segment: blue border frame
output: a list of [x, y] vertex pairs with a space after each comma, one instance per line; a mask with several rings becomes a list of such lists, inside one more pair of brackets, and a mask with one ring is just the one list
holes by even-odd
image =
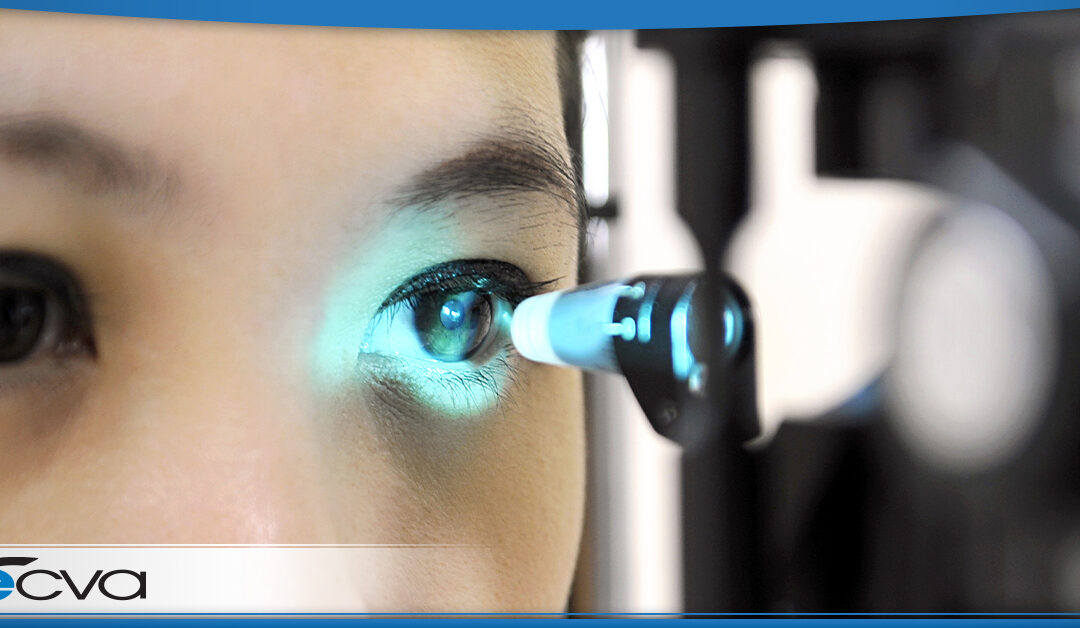
[[695, 617], [734, 620], [753, 620], [811, 621], [832, 619], [849, 621], [860, 620], [882, 621], [886, 620], [921, 621], [930, 619], [983, 621], [993, 619], [1026, 620], [1058, 620], [1073, 619], [1080, 622], [1080, 612], [971, 612], [959, 613], [901, 612], [896, 613], [876, 612], [819, 612], [757, 613], [715, 612], [566, 612], [562, 613], [538, 612], [371, 612], [364, 613], [350, 612], [285, 613], [263, 612], [163, 612], [103, 613], [99, 612], [79, 613], [0, 613], [0, 619], [28, 617], [83, 618], [89, 619], [127, 616], [181, 619], [193, 619], [219, 617], [251, 618], [270, 617], [293, 618], [348, 618], [413, 618], [420, 617], [454, 619], [493, 618], [562, 618], [567, 617], [658, 618]]
[[[80, 617], [45, 615], [5, 617], [2, 625], [20, 628], [45, 620], [50, 624], [103, 626], [118, 623], [127, 626], [206, 626], [253, 626], [271, 622], [276, 625], [303, 626], [323, 626], [330, 622], [364, 622], [364, 626], [383, 625], [399, 628], [435, 622], [455, 626], [470, 626], [479, 621], [518, 625], [565, 625], [563, 618], [495, 614], [464, 617], [457, 615], [426, 616], [411, 614], [406, 616], [293, 616], [264, 615], [256, 616], [217, 615], [209, 616], [108, 616]], [[910, 617], [785, 617], [740, 615], [697, 619], [695, 625], [721, 625], [727, 628], [795, 628], [799, 626], [854, 628], [869, 626], [893, 628], [924, 628], [928, 626], [941, 626], [947, 628], [973, 628], [987, 624], [995, 628], [1013, 628], [1041, 624], [1080, 626], [1080, 618], [1075, 615], [1066, 616], [1018, 617], [1013, 616], [985, 617], [959, 616], [914, 618]], [[603, 617], [599, 614], [575, 620], [579, 622], [601, 622], [605, 626], [641, 626], [642, 621], [677, 622], [681, 619], [668, 617], [660, 618], [631, 614]]]
[[518, 0], [474, 0], [467, 2], [450, 2], [446, 0], [411, 0], [407, 2], [364, 3], [358, 0], [310, 0], [301, 3], [278, 0], [171, 0], [152, 3], [142, 0], [0, 0], [0, 7], [55, 12], [229, 22], [440, 29], [588, 29], [667, 28], [768, 25], [890, 20], [1024, 12], [1080, 8], [1079, 0], [914, 0], [885, 2], [880, 0], [763, 0], [732, 2], [710, 2], [698, 0], [669, 0], [661, 3], [641, 0], [548, 0], [529, 2]]
[[[309, 0], [300, 4], [278, 0], [173, 0], [151, 4], [138, 0], [19, 0], [0, 3], [0, 8], [133, 17], [248, 23], [446, 29], [587, 29], [666, 28], [776, 25], [930, 18], [1071, 9], [1080, 8], [1079, 0], [909, 0], [889, 3], [863, 0], [833, 0], [813, 2], [802, 0], [764, 0], [728, 3], [675, 0], [664, 2], [551, 0], [529, 3], [511, 0], [487, 0], [459, 3], [433, 0], [371, 4], [345, 0]], [[103, 613], [0, 613], [4, 626], [21, 626], [46, 618], [53, 622], [91, 624], [122, 620], [127, 626], [172, 623], [226, 624], [231, 626], [274, 618], [294, 625], [339, 620], [389, 621], [396, 625], [432, 621], [461, 625], [482, 619], [546, 624], [569, 616], [589, 621], [595, 618], [648, 618], [672, 622], [672, 613], [462, 613], [442, 614], [400, 613], [142, 613], [132, 617]], [[865, 622], [894, 626], [980, 623], [990, 621], [998, 628], [1048, 621], [1080, 623], [1080, 613], [808, 613], [786, 614], [750, 613], [681, 613], [680, 617], [700, 617], [732, 627], [752, 624], [756, 628], [772, 625], [839, 623], [850, 628]]]

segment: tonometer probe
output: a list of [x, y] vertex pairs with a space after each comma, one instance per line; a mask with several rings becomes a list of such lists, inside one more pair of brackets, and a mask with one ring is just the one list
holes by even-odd
[[[652, 425], [659, 433], [674, 438], [679, 430], [679, 408], [687, 398], [704, 398], [710, 377], [710, 362], [725, 373], [742, 368], [752, 344], [752, 320], [746, 295], [733, 280], [725, 277], [715, 292], [709, 292], [700, 275], [648, 275], [621, 281], [593, 283], [566, 290], [542, 294], [522, 301], [513, 312], [510, 337], [521, 356], [536, 362], [623, 374]], [[707, 307], [715, 302], [719, 309]], [[709, 343], [714, 337], [718, 347]]]

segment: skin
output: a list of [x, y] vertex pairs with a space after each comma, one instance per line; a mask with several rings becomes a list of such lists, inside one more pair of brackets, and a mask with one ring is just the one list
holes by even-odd
[[106, 192], [57, 169], [0, 157], [0, 250], [32, 251], [66, 264], [89, 296], [97, 355], [42, 359], [0, 371], [0, 543], [468, 544], [470, 548], [395, 551], [367, 566], [365, 603], [370, 610], [562, 610], [569, 591], [583, 511], [584, 452], [580, 377], [573, 372], [514, 359], [515, 373], [495, 406], [457, 417], [377, 386], [368, 372], [313, 358], [332, 312], [352, 303], [360, 327], [395, 287], [430, 265], [455, 259], [495, 259], [516, 265], [532, 280], [558, 279], [553, 288], [568, 287], [577, 273], [576, 227], [563, 200], [547, 193], [451, 200], [425, 212], [391, 209], [396, 194], [420, 172], [510, 125], [548, 139], [565, 154], [552, 34], [381, 31], [195, 23], [5, 12], [0, 17], [0, 117], [43, 113], [75, 122], [128, 148], [156, 175], [139, 189]]

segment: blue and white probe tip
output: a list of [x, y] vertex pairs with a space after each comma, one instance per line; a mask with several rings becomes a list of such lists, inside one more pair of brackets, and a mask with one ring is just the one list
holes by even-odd
[[[677, 381], [687, 382], [692, 388], [703, 378], [708, 349], [702, 314], [700, 282], [697, 276], [649, 276], [631, 280], [587, 285], [565, 291], [548, 293], [524, 300], [514, 312], [511, 324], [511, 338], [518, 352], [527, 359], [543, 363], [626, 374], [630, 371], [661, 373]], [[717, 337], [724, 345], [722, 356], [737, 348], [741, 340], [743, 313], [735, 299], [724, 298], [721, 334]]]
[[626, 333], [625, 326], [613, 320], [617, 301], [627, 288], [623, 283], [606, 284], [584, 286], [571, 290], [547, 293], [526, 299], [516, 307], [511, 322], [511, 337], [517, 351], [528, 360], [550, 364], [614, 372], [621, 372], [612, 345], [612, 336]]

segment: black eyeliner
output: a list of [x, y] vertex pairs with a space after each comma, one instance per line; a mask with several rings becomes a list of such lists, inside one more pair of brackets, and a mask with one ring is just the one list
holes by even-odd
[[531, 281], [521, 269], [509, 263], [487, 259], [472, 259], [468, 260], [455, 260], [436, 265], [418, 273], [395, 289], [381, 304], [380, 310], [400, 303], [414, 300], [430, 293], [475, 290], [500, 296], [514, 305], [527, 298], [536, 294], [557, 281], [557, 279], [537, 282]]

